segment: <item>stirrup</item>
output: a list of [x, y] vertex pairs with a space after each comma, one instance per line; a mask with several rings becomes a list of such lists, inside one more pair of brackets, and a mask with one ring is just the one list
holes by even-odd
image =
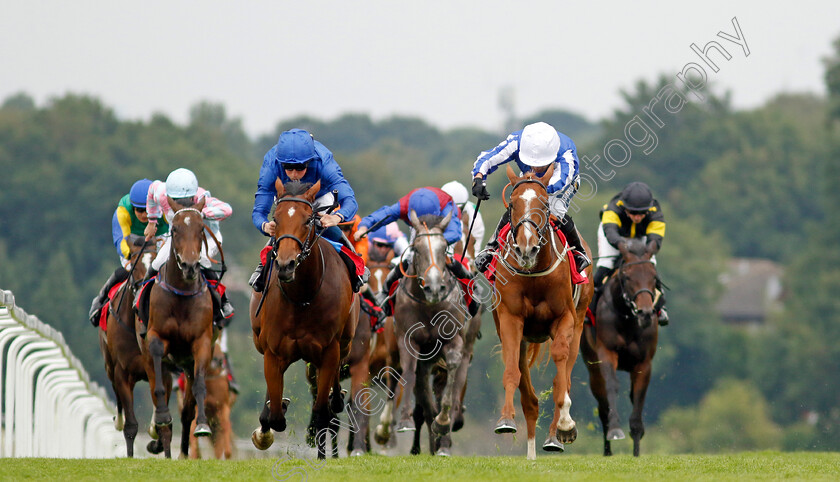
[[591, 265], [591, 261], [585, 253], [574, 249], [573, 254], [577, 265], [577, 269], [581, 274], [589, 266]]

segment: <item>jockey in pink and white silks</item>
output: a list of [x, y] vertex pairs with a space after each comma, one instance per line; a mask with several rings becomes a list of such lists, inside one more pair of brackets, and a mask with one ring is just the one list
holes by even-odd
[[[175, 212], [169, 204], [167, 196], [184, 207], [191, 207], [204, 197], [205, 205], [202, 212], [206, 225], [221, 245], [222, 237], [218, 223], [233, 214], [229, 204], [212, 196], [209, 191], [199, 187], [195, 174], [188, 169], [180, 168], [171, 172], [165, 182], [157, 180], [149, 187], [146, 206], [149, 224], [146, 229], [146, 236], [148, 240], [162, 217], [170, 226]], [[207, 236], [207, 243], [202, 249], [200, 262], [203, 275], [209, 280], [218, 280], [218, 274], [211, 269], [211, 258], [216, 259], [219, 255], [219, 248], [211, 236]], [[154, 276], [168, 260], [171, 248], [171, 237], [167, 237], [165, 242], [152, 264], [149, 277]], [[224, 325], [223, 320], [230, 319], [233, 315], [233, 308], [226, 296], [221, 295], [220, 312], [216, 314], [217, 324]], [[216, 293], [215, 289], [210, 291]]]
[[[512, 133], [501, 143], [493, 149], [481, 153], [476, 160], [472, 169], [473, 181], [472, 194], [483, 201], [490, 197], [486, 187], [486, 177], [503, 164], [514, 160], [522, 173], [534, 172], [538, 177], [545, 173], [550, 165], [554, 163], [554, 171], [547, 187], [549, 198], [549, 210], [560, 222], [560, 228], [572, 249], [578, 270], [583, 274], [583, 269], [591, 264], [580, 241], [578, 233], [572, 219], [567, 213], [569, 204], [579, 185], [579, 163], [575, 145], [571, 138], [559, 132], [545, 121], [527, 125], [524, 129]], [[502, 217], [495, 233], [484, 252], [476, 257], [475, 265], [481, 272], [485, 271], [498, 247], [497, 236], [502, 227], [510, 222], [510, 214], [507, 210]]]

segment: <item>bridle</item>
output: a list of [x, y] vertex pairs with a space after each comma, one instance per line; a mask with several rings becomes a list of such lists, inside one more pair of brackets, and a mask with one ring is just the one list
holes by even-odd
[[[199, 275], [198, 286], [195, 290], [187, 291], [178, 289], [166, 282], [165, 277], [166, 270], [162, 269], [157, 283], [165, 290], [180, 296], [189, 297], [195, 296], [204, 292], [207, 287], [207, 281], [199, 268]], [[195, 212], [202, 220], [201, 241], [207, 251], [207, 242], [206, 233], [208, 230], [206, 226], [203, 222], [203, 213], [197, 209], [190, 207], [179, 209], [174, 214], [170, 223], [173, 227], [177, 216], [183, 213]], [[186, 267], [175, 247], [174, 238], [170, 244], [170, 257], [174, 257], [176, 265], [182, 273]], [[170, 234], [173, 238], [177, 232], [173, 230]], [[221, 253], [221, 248], [214, 235], [213, 237], [219, 247]]]
[[635, 301], [641, 293], [648, 293], [651, 297], [653, 304], [656, 300], [656, 296], [654, 292], [647, 288], [640, 289], [633, 294], [632, 297], [628, 295], [624, 285], [623, 270], [626, 266], [629, 266], [649, 263], [654, 264], [652, 260], [642, 260], [623, 263], [618, 269], [618, 280], [623, 302], [631, 311], [634, 317], [638, 317], [642, 311], [637, 306]]
[[[429, 253], [430, 263], [428, 267], [424, 270], [422, 274], [409, 274], [404, 270], [402, 260], [398, 264], [402, 275], [407, 278], [416, 278], [421, 288], [425, 287], [425, 275], [435, 266], [442, 274], [444, 278], [444, 284], [449, 286], [449, 290], [444, 298], [448, 297], [450, 292], [454, 289], [455, 284], [451, 283], [448, 274], [448, 269], [439, 267], [434, 259], [431, 238], [433, 236], [439, 236], [445, 238], [443, 233], [435, 232], [431, 232], [424, 222], [423, 225], [427, 232], [423, 233], [416, 233], [411, 247], [414, 254], [411, 262], [414, 273], [420, 273], [417, 264], [419, 257], [415, 248], [414, 250], [414, 243], [417, 243], [419, 238], [426, 237], [429, 245]], [[419, 302], [426, 302], [426, 300], [417, 298], [410, 293], [406, 287], [403, 291], [412, 299]]]
[[[544, 221], [541, 226], [528, 217], [519, 220], [512, 228], [509, 233], [514, 244], [515, 242], [516, 236], [520, 227], [526, 224], [529, 224], [533, 226], [538, 237], [540, 247], [544, 244], [546, 240], [544, 233], [548, 226], [550, 217], [546, 214], [544, 217]], [[536, 184], [547, 194], [547, 188], [543, 183], [535, 179], [526, 178], [519, 181], [514, 185], [511, 191], [511, 197], [520, 185], [527, 184]], [[506, 206], [509, 212], [512, 212], [512, 203], [508, 203], [505, 199]]]

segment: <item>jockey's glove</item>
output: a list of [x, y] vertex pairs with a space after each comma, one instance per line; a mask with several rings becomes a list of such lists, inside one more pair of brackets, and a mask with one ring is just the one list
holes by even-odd
[[485, 179], [476, 177], [473, 182], [472, 190], [472, 194], [477, 198], [481, 200], [488, 200], [490, 197], [489, 192], [487, 191]]

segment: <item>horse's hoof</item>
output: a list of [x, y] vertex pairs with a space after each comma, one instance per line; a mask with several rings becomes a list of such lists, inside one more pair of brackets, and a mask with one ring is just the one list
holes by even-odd
[[159, 454], [163, 452], [164, 448], [162, 442], [159, 440], [153, 440], [148, 443], [146, 448], [149, 453], [154, 454]]
[[502, 418], [504, 419], [500, 419], [495, 428], [495, 433], [499, 434], [508, 433], [516, 433], [517, 429], [514, 420], [510, 419], [506, 419]]
[[123, 431], [124, 427], [124, 418], [122, 414], [123, 413], [121, 413], [114, 417], [115, 427], [116, 431]]
[[153, 440], [157, 440], [159, 437], [156, 426], [155, 427], [154, 423], [150, 423], [150, 424], [148, 428], [148, 433]]
[[289, 398], [284, 397], [281, 401], [281, 409], [284, 416], [287, 410], [290, 405], [291, 401]]
[[543, 450], [549, 452], [564, 452], [564, 445], [557, 440], [555, 436], [551, 436], [546, 439], [543, 446]]
[[374, 438], [375, 442], [380, 445], [385, 445], [389, 441], [390, 437], [390, 430], [380, 423], [375, 429]]
[[441, 448], [434, 454], [437, 456], [446, 457], [450, 457], [451, 453], [449, 448]]
[[190, 457], [182, 452], [180, 452], [178, 458], [180, 460], [188, 460], [189, 458]]
[[273, 434], [270, 429], [268, 432], [263, 433], [259, 427], [253, 431], [251, 439], [254, 445], [257, 449], [261, 450], [265, 450], [269, 448], [274, 442], [274, 438]]
[[212, 432], [208, 424], [204, 423], [200, 424], [197, 424], [194, 432], [194, 436], [201, 437], [210, 436]]
[[576, 440], [577, 434], [577, 428], [573, 426], [572, 430], [564, 431], [558, 429], [558, 440], [562, 443], [567, 444], [572, 443]]
[[436, 418], [431, 425], [431, 429], [434, 434], [439, 436], [443, 436], [448, 434], [450, 430], [450, 426], [448, 424], [444, 425], [438, 423]]
[[357, 457], [365, 455], [365, 453], [363, 450], [359, 449], [355, 449], [350, 453], [350, 457]]
[[621, 440], [625, 439], [625, 435], [622, 429], [618, 428], [616, 428], [608, 431], [606, 438], [606, 439], [611, 441], [614, 440]]
[[402, 420], [398, 422], [396, 428], [396, 432], [400, 433], [407, 432], [411, 432], [416, 431], [416, 429], [414, 421], [410, 419], [406, 420]]

